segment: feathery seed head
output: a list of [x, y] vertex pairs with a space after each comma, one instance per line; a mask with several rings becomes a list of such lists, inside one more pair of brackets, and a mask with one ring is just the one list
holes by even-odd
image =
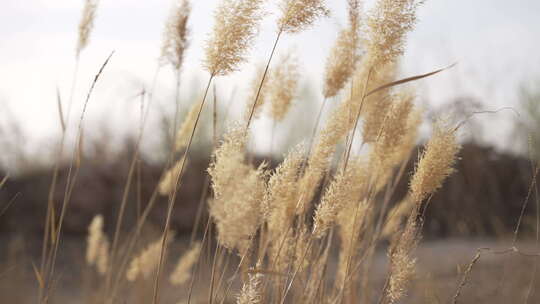
[[260, 64], [256, 66], [255, 76], [251, 80], [247, 102], [245, 114], [245, 119], [248, 119], [254, 103], [257, 97], [258, 91], [259, 95], [253, 114], [253, 118], [258, 118], [268, 98], [267, 97], [269, 77], [267, 75], [259, 92], [259, 88], [264, 75], [265, 69], [265, 64]]
[[82, 13], [82, 16], [79, 25], [79, 30], [78, 41], [76, 51], [77, 58], [81, 51], [88, 45], [90, 34], [92, 30], [94, 25], [94, 21], [99, 0], [86, 0]]
[[237, 304], [256, 304], [261, 303], [262, 299], [260, 287], [263, 275], [259, 273], [254, 274], [248, 273], [248, 279], [243, 285], [240, 293], [237, 297]]
[[199, 256], [202, 247], [200, 242], [195, 242], [189, 250], [182, 255], [178, 261], [176, 266], [170, 277], [170, 281], [172, 285], [181, 285], [187, 282], [191, 277], [191, 268], [196, 262]]
[[[128, 281], [132, 282], [136, 280], [142, 276], [145, 280], [151, 276], [158, 266], [162, 248], [162, 243], [163, 239], [159, 237], [159, 239], [148, 245], [145, 249], [141, 251], [139, 255], [134, 257], [131, 261], [130, 265], [126, 273], [126, 277]], [[169, 232], [169, 236], [167, 242], [172, 242], [175, 233]]]
[[223, 0], [215, 13], [215, 22], [210, 39], [207, 41], [205, 49], [206, 55], [204, 62], [204, 67], [213, 75], [225, 75], [237, 70], [240, 64], [245, 63], [247, 53], [253, 42], [259, 29], [259, 23], [264, 14], [262, 7], [264, 1], [260, 0]]
[[162, 45], [160, 60], [162, 64], [170, 63], [177, 71], [181, 68], [184, 58], [184, 53], [188, 46], [188, 42], [187, 37], [189, 32], [188, 29], [187, 24], [191, 10], [190, 4], [188, 0], [180, 0], [173, 9], [165, 27], [163, 44]]
[[454, 171], [454, 166], [460, 147], [457, 141], [455, 129], [450, 126], [447, 122], [440, 120], [435, 123], [433, 135], [426, 145], [424, 150], [417, 165], [413, 176], [410, 183], [410, 190], [413, 200], [417, 203], [419, 203], [442, 186], [443, 181]]
[[[361, 115], [364, 119], [362, 134], [364, 142], [371, 143], [376, 141], [385, 123], [385, 120], [392, 106], [392, 99], [391, 92], [387, 90], [384, 90], [366, 98], [365, 97]], [[396, 71], [396, 64], [388, 64], [375, 71], [374, 69], [372, 74], [371, 72], [367, 89], [369, 90], [392, 81], [395, 79]], [[369, 57], [363, 59], [362, 65], [362, 69], [359, 70], [359, 81], [365, 82], [371, 68], [369, 65], [370, 61]]]
[[187, 161], [186, 158], [182, 157], [174, 165], [174, 166], [169, 169], [161, 179], [158, 186], [158, 190], [161, 195], [168, 195], [172, 193], [177, 185], [177, 181], [182, 170], [182, 168], [186, 166], [183, 162]]
[[402, 250], [398, 250], [392, 254], [390, 258], [391, 268], [391, 274], [388, 283], [388, 295], [391, 303], [395, 303], [405, 295], [407, 290], [407, 286], [415, 272], [416, 259], [412, 257], [406, 252]]
[[330, 52], [325, 69], [325, 78], [323, 90], [323, 94], [325, 98], [330, 98], [335, 96], [346, 84], [351, 77], [356, 66], [359, 56], [357, 52], [358, 48], [358, 39], [356, 31], [350, 28], [341, 30], [337, 40]]
[[216, 224], [219, 242], [230, 250], [237, 249], [241, 255], [248, 249], [252, 237], [257, 231], [261, 222], [261, 202], [264, 196], [266, 186], [265, 181], [265, 163], [256, 169], [245, 163], [244, 150], [246, 140], [245, 129], [238, 124], [227, 133], [222, 144], [214, 153], [213, 160], [208, 171], [212, 179], [212, 186], [214, 193], [214, 199], [210, 205], [210, 213]]
[[324, 0], [281, 0], [280, 7], [282, 15], [278, 21], [278, 28], [282, 31], [288, 33], [297, 33], [309, 27], [318, 19], [322, 17], [329, 16], [330, 12], [327, 8]]
[[335, 177], [326, 190], [322, 198], [321, 202], [317, 207], [315, 211], [314, 218], [313, 235], [317, 238], [321, 238], [325, 236], [327, 231], [334, 225], [336, 218], [341, 211], [349, 202], [358, 200], [366, 189], [365, 188], [366, 181], [364, 176], [368, 173], [366, 164], [358, 159], [351, 159], [349, 164], [345, 171], [341, 170]]
[[409, 146], [409, 142], [405, 142], [408, 133], [412, 132], [416, 134], [415, 126], [408, 126], [409, 118], [413, 112], [412, 96], [403, 94], [394, 96], [390, 110], [385, 118], [385, 122], [378, 134], [377, 140], [373, 144], [372, 156], [376, 163], [376, 165], [380, 167], [382, 172], [392, 170], [394, 166], [398, 165], [401, 160], [398, 156], [402, 152], [403, 146]]
[[277, 238], [281, 238], [285, 232], [292, 225], [295, 214], [295, 207], [297, 202], [298, 192], [297, 182], [300, 174], [300, 168], [304, 159], [305, 150], [303, 145], [298, 145], [288, 153], [283, 162], [278, 166], [270, 177], [268, 183], [268, 188], [264, 198], [263, 207], [265, 210], [265, 219], [267, 220], [269, 232], [272, 239]]
[[321, 131], [314, 146], [307, 162], [307, 166], [305, 171], [299, 182], [300, 195], [297, 208], [297, 213], [304, 213], [312, 200], [319, 185], [330, 164], [331, 159], [336, 149], [337, 144], [343, 139], [351, 127], [348, 116], [351, 109], [351, 102], [347, 100], [339, 104], [337, 108], [333, 112], [324, 127]]
[[194, 128], [195, 122], [196, 121], [200, 106], [200, 102], [196, 102], [192, 104], [190, 109], [182, 124], [178, 130], [175, 137], [175, 151], [180, 151], [187, 147], [192, 132]]
[[409, 217], [406, 225], [399, 235], [397, 233], [392, 241], [388, 251], [390, 266], [390, 273], [388, 285], [387, 295], [391, 303], [395, 303], [406, 294], [408, 283], [410, 282], [415, 271], [416, 260], [413, 255], [419, 241], [419, 229], [415, 218], [418, 216], [417, 212], [413, 212]]
[[295, 240], [294, 248], [296, 248], [293, 262], [294, 270], [300, 272], [302, 272], [308, 268], [312, 259], [311, 254], [312, 251], [310, 245], [310, 234], [306, 227], [300, 227], [296, 233]]
[[416, 19], [416, 11], [418, 7], [422, 2], [418, 0], [379, 0], [375, 6], [368, 15], [367, 20], [368, 34], [367, 51], [370, 55], [372, 67], [377, 68], [388, 63], [394, 62], [404, 51], [405, 40], [407, 32], [413, 29]]
[[396, 164], [404, 161], [408, 161], [409, 156], [411, 152], [415, 146], [417, 141], [419, 129], [422, 122], [423, 109], [415, 107], [412, 111], [408, 116], [406, 126], [406, 134], [402, 137], [398, 147], [396, 147], [393, 157]]
[[[232, 126], [224, 136], [224, 138], [220, 146], [214, 151], [213, 160], [208, 171], [212, 178], [212, 187], [214, 192], [214, 196], [217, 198], [224, 194], [231, 183], [239, 176], [241, 176], [236, 174], [244, 174], [247, 169], [244, 165], [244, 151], [247, 139], [245, 129], [238, 123]], [[242, 166], [236, 167], [237, 164], [242, 164]]]
[[109, 250], [109, 242], [107, 237], [103, 231], [103, 215], [96, 215], [92, 220], [88, 228], [87, 246], [86, 255], [86, 261], [89, 266], [95, 265], [97, 269], [99, 274], [105, 274], [107, 270], [108, 266]]
[[358, 49], [359, 51], [359, 15], [360, 5], [358, 0], [349, 0], [349, 28], [341, 30], [327, 60], [325, 70], [325, 78], [323, 90], [323, 94], [325, 98], [330, 98], [335, 96], [346, 84], [350, 80], [359, 59]]
[[96, 258], [98, 254], [100, 243], [103, 237], [103, 215], [96, 215], [92, 220], [88, 228], [87, 247], [86, 256], [86, 260], [89, 265], [95, 263]]
[[348, 16], [349, 22], [351, 29], [354, 29], [359, 30], [360, 22], [360, 14], [362, 9], [362, 5], [359, 0], [349, 0], [347, 1], [348, 9]]
[[370, 203], [366, 200], [359, 201], [356, 199], [348, 202], [340, 211], [337, 216], [338, 233], [341, 244], [336, 281], [340, 284], [336, 286], [341, 286], [351, 273], [348, 269], [349, 259], [354, 260], [358, 254], [358, 249], [361, 238], [361, 233], [365, 230], [366, 220], [370, 211]]
[[107, 273], [109, 262], [109, 243], [108, 238], [104, 237], [99, 248], [97, 258], [96, 264], [96, 268], [99, 274], [104, 275]]
[[283, 120], [291, 105], [292, 101], [295, 97], [298, 85], [299, 74], [297, 61], [289, 51], [281, 60], [277, 66], [273, 70], [268, 84], [269, 94], [268, 98], [270, 99], [271, 105], [271, 117], [277, 121]]
[[281, 234], [274, 233], [270, 236], [271, 240], [268, 256], [270, 264], [274, 267], [275, 271], [282, 273], [286, 273], [289, 269], [289, 267], [294, 261], [296, 253], [295, 244], [296, 240], [295, 235], [295, 231], [292, 229], [283, 229]]

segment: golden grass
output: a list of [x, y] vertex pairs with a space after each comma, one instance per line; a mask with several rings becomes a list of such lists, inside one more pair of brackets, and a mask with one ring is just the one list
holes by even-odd
[[[389, 267], [385, 284], [377, 293], [380, 303], [395, 303], [405, 298], [416, 268], [415, 250], [421, 238], [423, 218], [430, 197], [453, 171], [459, 150], [456, 126], [439, 120], [423, 151], [410, 180], [409, 195], [401, 202], [389, 202], [398, 181], [406, 175], [400, 170], [408, 160], [417, 140], [422, 113], [414, 104], [414, 91], [398, 86], [442, 71], [396, 80], [398, 58], [404, 53], [406, 35], [414, 26], [419, 0], [379, 0], [370, 12], [363, 14], [360, 1], [348, 0], [349, 26], [341, 30], [326, 65], [322, 90], [325, 100], [339, 95], [343, 88], [350, 86], [352, 93], [335, 106], [319, 133], [314, 132], [307, 155], [301, 145], [291, 150], [275, 169], [264, 164], [256, 166], [247, 156], [251, 120], [257, 118], [264, 101], [270, 102], [272, 119], [282, 121], [294, 100], [301, 74], [296, 60], [290, 53], [270, 69], [270, 64], [282, 34], [293, 34], [308, 29], [319, 19], [330, 14], [323, 0], [281, 0], [277, 25], [277, 35], [268, 61], [257, 71], [245, 111], [245, 119], [229, 127], [219, 145], [215, 144], [211, 163], [208, 169], [213, 196], [208, 202], [209, 217], [202, 240], [194, 242], [180, 257], [167, 281], [160, 280], [167, 270], [168, 246], [172, 242], [171, 219], [178, 191], [183, 191], [182, 186], [187, 158], [212, 80], [238, 70], [245, 63], [266, 12], [262, 0], [222, 0], [214, 14], [215, 23], [204, 50], [205, 58], [203, 65], [210, 75], [202, 101], [193, 104], [181, 126], [175, 129], [175, 141], [170, 153], [170, 160], [150, 200], [125, 239], [121, 239], [120, 230], [134, 168], [132, 164], [118, 218], [111, 250], [101, 215], [96, 216], [88, 228], [86, 263], [107, 277], [98, 284], [98, 303], [123, 303], [121, 289], [133, 293], [142, 286], [151, 289], [151, 303], [158, 303], [166, 283], [185, 287], [183, 295], [189, 303], [201, 289], [209, 303], [224, 303], [230, 299], [240, 303], [358, 303], [365, 298], [375, 250], [385, 238], [391, 241], [388, 250]], [[188, 43], [187, 37], [191, 3], [182, 1], [173, 11], [166, 27], [160, 60], [180, 70]], [[43, 266], [35, 272], [41, 283], [40, 303], [47, 303], [51, 292], [61, 225], [70, 196], [64, 202], [58, 225], [51, 198], [47, 214]], [[142, 229], [159, 193], [169, 197], [161, 236], [136, 252]], [[87, 0], [81, 21], [77, 55], [87, 46], [97, 3]], [[337, 252], [338, 260], [334, 269], [326, 266], [333, 252]], [[210, 282], [200, 282], [203, 267], [209, 268]], [[357, 128], [361, 128], [360, 143], [354, 144]], [[79, 124], [79, 140], [82, 135], [84, 109]], [[65, 190], [71, 195], [73, 180]], [[62, 120], [63, 132], [69, 126]]]

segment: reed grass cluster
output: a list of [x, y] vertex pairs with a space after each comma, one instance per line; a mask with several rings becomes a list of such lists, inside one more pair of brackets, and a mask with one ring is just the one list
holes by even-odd
[[[170, 166], [165, 169], [153, 195], [138, 214], [135, 226], [129, 228], [124, 241], [120, 241], [122, 214], [118, 219], [111, 253], [101, 216], [96, 216], [89, 227], [86, 261], [102, 274], [108, 274], [101, 291], [103, 303], [120, 303], [120, 289], [129, 291], [137, 286], [152, 286], [152, 303], [159, 303], [164, 284], [186, 287], [189, 304], [196, 290], [202, 290], [209, 303], [223, 303], [232, 298], [238, 303], [356, 303], [366, 300], [374, 254], [384, 239], [390, 240], [388, 251], [389, 268], [385, 285], [379, 292], [379, 303], [396, 303], [405, 297], [416, 267], [414, 251], [421, 238], [422, 222], [428, 199], [452, 172], [459, 150], [457, 128], [444, 121], [438, 122], [417, 163], [409, 184], [409, 194], [402, 202], [392, 202], [397, 183], [410, 175], [403, 171], [417, 142], [423, 112], [416, 106], [414, 89], [397, 85], [411, 80], [397, 81], [398, 61], [404, 50], [406, 34], [413, 29], [419, 2], [414, 0], [378, 0], [371, 11], [364, 14], [360, 0], [348, 0], [348, 26], [340, 31], [327, 61], [322, 90], [325, 99], [340, 97], [318, 132], [319, 116], [308, 149], [302, 143], [289, 151], [275, 168], [264, 161], [257, 165], [250, 156], [249, 143], [253, 133], [249, 126], [250, 120], [258, 118], [264, 104], [269, 104], [271, 119], [283, 121], [295, 97], [302, 76], [297, 59], [290, 52], [272, 66], [271, 61], [281, 34], [301, 32], [312, 26], [316, 20], [330, 14], [323, 0], [283, 0], [279, 2], [278, 34], [266, 65], [258, 68], [251, 84], [245, 119], [229, 126], [219, 143], [215, 143], [207, 174], [212, 196], [200, 198], [209, 215], [201, 240], [192, 239], [190, 249], [183, 252], [166, 282], [159, 280], [167, 270], [168, 245], [173, 241], [171, 220], [177, 191], [182, 191], [186, 162], [212, 79], [235, 71], [248, 61], [248, 52], [255, 40], [266, 9], [262, 0], [221, 0], [214, 16], [214, 26], [206, 44], [203, 67], [211, 74], [202, 102], [193, 104], [176, 133], [170, 153]], [[183, 0], [173, 9], [165, 31], [161, 60], [180, 70], [187, 45], [187, 24], [191, 11], [189, 1]], [[163, 235], [141, 248], [141, 234], [158, 193], [169, 197]], [[95, 3], [87, 0], [81, 27], [78, 51], [86, 47], [95, 12]], [[203, 265], [210, 269], [210, 282], [200, 281]], [[120, 210], [126, 206], [132, 174]], [[350, 94], [338, 94], [346, 87], [351, 89]], [[218, 137], [214, 112], [214, 138]], [[336, 262], [335, 267], [329, 267], [333, 258]]]

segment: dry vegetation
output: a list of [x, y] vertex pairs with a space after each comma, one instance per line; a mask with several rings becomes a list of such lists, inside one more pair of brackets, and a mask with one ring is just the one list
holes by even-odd
[[[432, 134], [409, 173], [407, 164], [414, 153], [423, 110], [415, 105], [414, 91], [405, 84], [434, 74], [427, 74], [400, 80], [396, 78], [399, 59], [405, 49], [406, 34], [414, 28], [417, 9], [422, 0], [378, 0], [370, 10], [364, 11], [359, 0], [348, 0], [348, 25], [339, 34], [326, 65], [322, 94], [325, 99], [320, 110], [335, 96], [343, 96], [324, 121], [320, 113], [309, 141], [291, 148], [276, 168], [264, 162], [254, 162], [249, 151], [251, 121], [263, 115], [262, 107], [269, 107], [269, 114], [277, 129], [295, 98], [300, 73], [296, 55], [289, 53], [271, 65], [281, 37], [306, 30], [330, 13], [323, 0], [280, 0], [274, 47], [270, 56], [254, 78], [242, 120], [229, 124], [221, 141], [216, 140], [205, 184], [211, 188], [211, 197], [203, 191], [199, 213], [208, 208], [209, 218], [201, 217], [203, 229], [179, 250], [173, 241], [175, 236], [171, 223], [178, 195], [185, 190], [186, 169], [194, 138], [212, 81], [241, 68], [257, 35], [261, 19], [268, 15], [265, 0], [222, 0], [214, 14], [215, 24], [206, 44], [204, 66], [209, 75], [201, 101], [194, 103], [183, 122], [171, 126], [171, 149], [159, 183], [138, 212], [127, 232], [123, 230], [138, 165], [141, 135], [135, 145], [127, 176], [110, 234], [104, 230], [104, 218], [97, 214], [89, 225], [85, 265], [80, 264], [84, 303], [404, 303], [412, 286], [428, 284], [430, 280], [418, 280], [418, 262], [415, 252], [421, 240], [428, 207], [432, 197], [454, 171], [460, 149], [459, 125], [444, 117], [436, 120]], [[32, 265], [33, 277], [39, 286], [38, 303], [57, 303], [55, 293], [63, 288], [57, 261], [61, 253], [62, 229], [79, 174], [81, 149], [75, 148], [66, 183], [58, 184], [58, 164], [51, 181], [46, 213], [41, 260]], [[171, 65], [179, 77], [189, 39], [190, 2], [181, 0], [172, 11], [166, 27], [160, 65]], [[98, 2], [88, 0], [84, 9], [76, 55], [78, 61], [88, 44]], [[459, 300], [478, 259], [464, 269], [461, 283], [451, 285], [443, 295], [446, 299], [431, 297], [415, 296], [414, 300], [435, 303]], [[148, 232], [148, 217], [160, 197], [168, 202], [159, 231]], [[409, 186], [404, 199], [394, 202], [397, 185], [406, 182]], [[383, 248], [387, 251], [386, 266], [381, 267], [376, 254]], [[82, 142], [84, 111], [79, 120], [78, 143]], [[64, 135], [59, 145], [58, 160], [64, 152]], [[100, 73], [106, 73], [106, 61], [93, 82], [98, 84]], [[526, 254], [517, 249], [514, 238], [512, 253]], [[61, 199], [55, 196], [60, 186], [64, 187]], [[528, 298], [536, 282], [531, 278]], [[175, 121], [178, 114], [178, 91], [177, 87]], [[92, 88], [85, 103], [91, 100]]]

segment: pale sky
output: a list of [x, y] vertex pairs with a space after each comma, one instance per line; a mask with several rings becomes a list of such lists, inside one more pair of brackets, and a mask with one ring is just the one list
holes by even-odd
[[[522, 82], [540, 78], [540, 0], [427, 0], [419, 12], [419, 21], [414, 32], [409, 35], [407, 51], [403, 59], [403, 76], [427, 72], [457, 62], [456, 68], [417, 83], [419, 102], [436, 107], [458, 96], [473, 96], [482, 101], [484, 109], [494, 109], [505, 106], [516, 106], [517, 89]], [[74, 67], [74, 51], [83, 0], [3, 0], [0, 16], [0, 109], [16, 118], [35, 145], [27, 144], [31, 148], [59, 134], [55, 92], [58, 85], [64, 100], [68, 95]], [[154, 75], [159, 54], [164, 23], [172, 4], [172, 0], [101, 0], [88, 48], [82, 53], [75, 102], [79, 107], [96, 71], [110, 52], [115, 49], [115, 54], [97, 87], [86, 118], [86, 124], [91, 126], [97, 122], [106, 122], [121, 134], [128, 132], [136, 125], [138, 105], [132, 98], [142, 86], [150, 87]], [[286, 37], [278, 47], [282, 52], [294, 47], [299, 58], [307, 79], [316, 90], [319, 86], [326, 56], [340, 27], [346, 24], [345, 0], [327, 0], [333, 14], [302, 34]], [[213, 22], [212, 12], [219, 0], [194, 0], [190, 22], [191, 42], [182, 74], [183, 92], [190, 91], [197, 79], [202, 81], [208, 77], [201, 67], [202, 47]], [[217, 81], [218, 91], [226, 97], [235, 86], [240, 92], [248, 85], [253, 69], [253, 63], [267, 58], [275, 33], [275, 13], [265, 19], [250, 62], [241, 71]], [[497, 125], [494, 132], [485, 135], [487, 139], [502, 146], [511, 126], [512, 113], [501, 113], [479, 119], [486, 126]], [[162, 105], [169, 103], [174, 91], [174, 78], [169, 68], [161, 69], [158, 79], [156, 97]], [[314, 92], [314, 99], [320, 98], [320, 92]], [[369, 8], [373, 1], [368, 1], [365, 6]], [[312, 101], [316, 105], [320, 104], [320, 99]]]

